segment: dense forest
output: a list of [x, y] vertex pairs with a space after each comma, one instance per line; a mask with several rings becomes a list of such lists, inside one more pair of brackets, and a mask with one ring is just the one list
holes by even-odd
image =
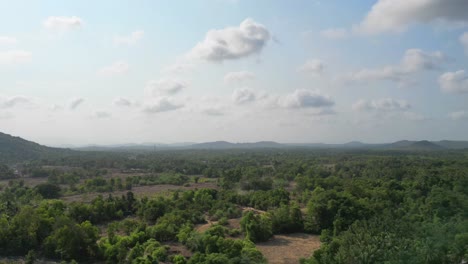
[[216, 150], [178, 150], [138, 153], [114, 152], [78, 152], [74, 154], [56, 155], [0, 166], [0, 254], [5, 260], [16, 259], [30, 263], [46, 259], [58, 262], [145, 263], [267, 263], [267, 259], [256, 246], [280, 235], [301, 233], [319, 236], [321, 245], [319, 249], [304, 253], [300, 263], [461, 263], [468, 260], [468, 150], [410, 152], [406, 151], [348, 150], [316, 150], [297, 149]]

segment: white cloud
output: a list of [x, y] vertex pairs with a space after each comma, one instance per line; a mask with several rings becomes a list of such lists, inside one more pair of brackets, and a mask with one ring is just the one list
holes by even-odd
[[110, 112], [99, 110], [101, 111], [98, 111], [94, 112], [93, 117], [98, 119], [102, 119], [109, 118], [112, 116]]
[[14, 118], [14, 115], [10, 112], [0, 112], [0, 120], [3, 120], [10, 119]]
[[312, 73], [317, 75], [321, 75], [324, 71], [325, 70], [325, 66], [323, 62], [317, 59], [309, 59], [311, 60], [307, 60], [303, 65], [298, 68], [299, 71], [307, 73]]
[[0, 108], [4, 109], [8, 108], [12, 108], [18, 105], [23, 104], [32, 104], [31, 100], [29, 98], [22, 96], [18, 96], [4, 97], [0, 96]]
[[464, 0], [380, 0], [374, 4], [369, 12], [361, 23], [353, 28], [356, 33], [375, 34], [387, 32], [401, 32], [406, 30], [411, 24], [437, 22], [460, 23], [464, 23], [468, 22], [468, 1]]
[[170, 95], [176, 94], [184, 89], [188, 86], [188, 84], [182, 81], [175, 79], [162, 79], [158, 80], [152, 80], [148, 82], [146, 86], [146, 90], [148, 94], [153, 96]]
[[222, 107], [218, 107], [212, 106], [214, 107], [206, 107], [201, 110], [201, 113], [212, 116], [221, 116], [225, 115], [224, 111], [223, 111]]
[[196, 65], [191, 61], [186, 58], [188, 57], [183, 57], [178, 59], [176, 59], [178, 60], [174, 63], [162, 69], [162, 73], [168, 75], [179, 75], [190, 72], [194, 69]]
[[463, 47], [466, 55], [468, 56], [468, 32], [466, 32], [462, 34], [459, 38], [459, 40]]
[[82, 98], [74, 98], [70, 101], [69, 105], [69, 109], [71, 110], [74, 110], [78, 108], [85, 100]]
[[392, 65], [374, 69], [364, 69], [348, 74], [344, 79], [348, 81], [355, 81], [388, 80], [399, 82], [403, 82], [407, 81], [409, 75], [415, 73], [426, 70], [431, 70], [440, 69], [440, 67], [447, 59], [445, 55], [438, 51], [429, 53], [418, 49], [407, 49], [399, 65]]
[[97, 72], [101, 75], [119, 75], [127, 73], [129, 70], [129, 64], [123, 61], [118, 61], [110, 65], [102, 68]]
[[134, 105], [136, 104], [132, 101], [126, 98], [121, 97], [117, 97], [119, 98], [114, 99], [113, 104], [116, 106], [120, 106], [129, 107]]
[[12, 45], [17, 43], [17, 39], [13, 37], [5, 36], [0, 36], [0, 45]]
[[245, 88], [241, 89], [237, 89], [233, 92], [232, 97], [233, 102], [236, 104], [244, 104], [255, 101], [257, 97], [255, 93], [252, 90]]
[[368, 112], [373, 111], [387, 112], [396, 111], [403, 111], [407, 110], [411, 108], [410, 104], [404, 100], [398, 100], [390, 98], [382, 98], [384, 99], [370, 100], [360, 100], [356, 102], [352, 105], [353, 110], [358, 111]]
[[338, 114], [333, 109], [329, 108], [320, 108], [310, 113], [310, 115], [315, 116], [326, 116]]
[[252, 73], [247, 71], [240, 71], [236, 72], [231, 72], [227, 73], [224, 77], [224, 82], [227, 84], [243, 84], [254, 79], [255, 79], [255, 74]]
[[468, 119], [468, 112], [466, 111], [455, 111], [457, 112], [453, 112], [449, 114], [449, 117], [453, 120], [459, 120]]
[[50, 16], [43, 22], [43, 26], [48, 29], [54, 30], [65, 31], [71, 30], [78, 29], [83, 26], [83, 22], [81, 18], [76, 16], [67, 17], [65, 16]]
[[320, 33], [323, 37], [331, 39], [342, 39], [348, 37], [349, 33], [347, 30], [348, 29], [340, 28], [329, 28], [331, 29], [326, 29], [321, 31]]
[[173, 101], [172, 98], [164, 97], [160, 97], [154, 99], [150, 102], [144, 105], [143, 111], [147, 113], [155, 113], [172, 111], [183, 107], [183, 105], [182, 104], [178, 104]]
[[403, 71], [408, 72], [414, 72], [422, 70], [429, 70], [438, 69], [441, 62], [443, 62], [447, 60], [446, 56], [442, 52], [438, 51], [430, 53], [425, 52], [419, 49], [407, 49], [403, 58], [401, 67]]
[[53, 112], [56, 112], [62, 110], [63, 108], [61, 105], [53, 104], [49, 106], [49, 110]]
[[270, 33], [266, 27], [256, 22], [252, 19], [248, 18], [241, 23], [239, 27], [229, 27], [218, 30], [212, 30], [208, 31], [203, 41], [198, 43], [190, 52], [188, 56], [195, 58], [215, 62], [221, 62], [225, 60], [230, 60], [242, 58], [260, 52], [271, 38]]
[[321, 94], [317, 91], [302, 89], [297, 89], [292, 93], [285, 96], [279, 98], [278, 101], [279, 106], [287, 108], [315, 108], [330, 107], [334, 105], [334, 102], [329, 96]]
[[408, 120], [413, 121], [422, 121], [427, 120], [429, 119], [425, 116], [419, 113], [411, 112], [407, 111], [409, 112], [403, 112], [403, 117]]
[[133, 45], [137, 43], [138, 41], [142, 39], [144, 35], [144, 31], [142, 30], [138, 30], [133, 32], [129, 35], [127, 36], [116, 36], [114, 39], [114, 43], [118, 45]]
[[30, 62], [32, 58], [32, 53], [30, 52], [25, 51], [21, 50], [10, 50], [8, 51], [0, 52], [0, 64], [17, 64]]
[[468, 93], [468, 74], [463, 70], [459, 70], [455, 72], [447, 72], [441, 75], [438, 80], [441, 90], [445, 92], [452, 93]]

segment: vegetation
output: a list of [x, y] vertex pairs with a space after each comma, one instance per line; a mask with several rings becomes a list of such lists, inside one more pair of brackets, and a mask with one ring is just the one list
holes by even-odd
[[[319, 235], [322, 244], [319, 250], [304, 253], [303, 263], [461, 263], [468, 259], [468, 153], [464, 150], [425, 152], [326, 150], [317, 151], [306, 149], [274, 150], [215, 150], [169, 151], [153, 153], [92, 153], [86, 152], [18, 163], [20, 179], [9, 165], [0, 165], [0, 178], [5, 179], [0, 186], [0, 256], [21, 256], [30, 263], [39, 258], [62, 261], [126, 263], [266, 263], [266, 259], [256, 247], [256, 243], [270, 240], [276, 235], [302, 232]], [[161, 193], [139, 193], [140, 188], [165, 184], [182, 188], [194, 184], [201, 187], [204, 182], [214, 183], [208, 188], [189, 188]], [[231, 220], [238, 220], [238, 226], [231, 226]], [[201, 230], [197, 227], [208, 224], [208, 228]]]

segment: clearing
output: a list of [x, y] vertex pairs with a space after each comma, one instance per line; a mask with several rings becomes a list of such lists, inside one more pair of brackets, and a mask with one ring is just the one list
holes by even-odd
[[310, 257], [314, 251], [320, 247], [320, 243], [319, 236], [301, 233], [293, 233], [295, 234], [280, 235], [276, 235], [271, 239], [267, 242], [257, 243], [256, 246], [262, 253], [267, 259], [269, 264], [298, 264], [300, 259]]

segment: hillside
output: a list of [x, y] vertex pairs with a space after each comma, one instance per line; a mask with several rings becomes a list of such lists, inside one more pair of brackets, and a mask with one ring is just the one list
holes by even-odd
[[441, 140], [443, 141], [432, 142], [434, 143], [445, 148], [452, 149], [468, 149], [468, 141], [461, 141], [445, 140]]
[[71, 153], [73, 151], [66, 149], [50, 148], [24, 139], [6, 134], [0, 132], [0, 163], [14, 163], [22, 161], [32, 160], [36, 159], [43, 158]]
[[209, 142], [190, 145], [189, 148], [196, 149], [227, 149], [248, 148], [279, 148], [284, 147], [284, 145], [276, 142], [269, 141], [265, 141], [250, 143], [232, 143], [224, 141], [218, 141], [214, 142]]
[[415, 141], [401, 140], [403, 141], [399, 141], [386, 145], [385, 147], [386, 149], [397, 150], [401, 150], [420, 151], [428, 151], [437, 150], [450, 149], [435, 143], [437, 142], [426, 141], [428, 140]]

